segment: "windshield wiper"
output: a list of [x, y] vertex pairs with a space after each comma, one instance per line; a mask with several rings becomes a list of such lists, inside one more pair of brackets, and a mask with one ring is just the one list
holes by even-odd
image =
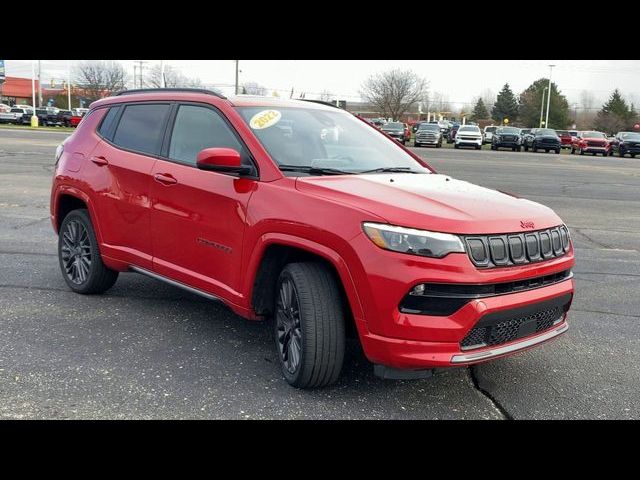
[[414, 170], [410, 167], [382, 167], [374, 169], [358, 172], [359, 174], [376, 173], [383, 173], [390, 172], [392, 173], [396, 172], [403, 173], [416, 173], [414, 174], [425, 173], [418, 171]]
[[351, 171], [346, 171], [328, 167], [301, 166], [294, 165], [280, 164], [279, 166], [280, 170], [285, 171], [296, 171], [314, 174], [330, 175], [334, 175], [355, 174]]

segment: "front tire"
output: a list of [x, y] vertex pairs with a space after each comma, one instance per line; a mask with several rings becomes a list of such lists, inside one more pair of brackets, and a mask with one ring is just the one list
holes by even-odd
[[345, 347], [345, 326], [341, 295], [335, 278], [331, 271], [323, 264], [312, 262], [288, 264], [282, 271], [278, 280], [274, 325], [276, 346], [282, 373], [289, 384], [298, 388], [315, 388], [330, 385], [338, 379], [343, 364]]
[[532, 150], [533, 152], [537, 152], [537, 146], [534, 142], [532, 145]]
[[105, 266], [102, 260], [98, 244], [88, 211], [84, 209], [77, 209], [69, 213], [62, 222], [59, 233], [58, 250], [59, 262], [63, 277], [68, 286], [76, 293], [85, 294], [102, 293], [112, 287], [118, 278], [118, 272]]

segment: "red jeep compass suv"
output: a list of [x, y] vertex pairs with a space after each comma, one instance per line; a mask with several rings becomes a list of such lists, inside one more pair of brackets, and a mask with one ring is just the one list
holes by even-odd
[[51, 220], [59, 236], [58, 251], [63, 278], [72, 290], [84, 294], [104, 292], [114, 284], [120, 272], [135, 271], [227, 304], [236, 313], [251, 320], [272, 319], [279, 361], [285, 379], [296, 387], [319, 387], [336, 381], [342, 368], [346, 336], [354, 332], [377, 375], [386, 378], [426, 377], [437, 368], [468, 365], [514, 353], [552, 339], [568, 329], [566, 318], [573, 296], [573, 248], [568, 229], [552, 210], [539, 204], [435, 173], [422, 159], [374, 127], [339, 108], [319, 103], [244, 96], [230, 98], [205, 90], [159, 89], [127, 92], [94, 102], [76, 131], [58, 148], [51, 198]]

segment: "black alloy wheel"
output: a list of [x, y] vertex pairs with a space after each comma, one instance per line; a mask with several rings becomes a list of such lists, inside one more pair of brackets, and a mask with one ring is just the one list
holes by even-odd
[[60, 267], [65, 281], [73, 291], [84, 294], [101, 293], [111, 288], [117, 279], [119, 273], [105, 266], [102, 260], [97, 241], [87, 209], [79, 209], [71, 212], [64, 218], [60, 227], [58, 245], [58, 251]]
[[92, 256], [91, 247], [87, 230], [81, 222], [73, 220], [67, 223], [65, 230], [61, 232], [62, 238], [61, 257], [65, 273], [68, 279], [74, 284], [79, 285], [86, 281], [90, 273], [92, 261]]
[[284, 278], [280, 285], [279, 294], [276, 307], [276, 330], [278, 350], [282, 363], [287, 372], [293, 375], [298, 369], [300, 364], [302, 349], [302, 339], [300, 319], [300, 309], [297, 292], [291, 278]]

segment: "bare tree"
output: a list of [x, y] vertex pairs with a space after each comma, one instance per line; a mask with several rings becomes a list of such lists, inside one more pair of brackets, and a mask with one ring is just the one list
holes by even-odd
[[[177, 69], [169, 65], [165, 65], [164, 71], [165, 87], [170, 88], [195, 88], [203, 86], [201, 82], [198, 78], [190, 78], [184, 75]], [[154, 65], [149, 71], [146, 81], [151, 88], [159, 88], [162, 86], [161, 75], [161, 69], [159, 65]]]
[[360, 94], [364, 100], [372, 104], [384, 117], [388, 117], [394, 119], [399, 119], [407, 110], [418, 102], [424, 101], [427, 92], [428, 82], [412, 71], [396, 69], [377, 74], [368, 78], [361, 87]]
[[267, 88], [253, 81], [243, 83], [243, 90], [245, 94], [253, 95], [266, 96], [267, 94]]
[[320, 96], [320, 100], [326, 102], [333, 102], [335, 99], [335, 95], [326, 89], [321, 92]]
[[450, 104], [448, 95], [444, 94], [440, 92], [434, 92], [431, 102], [430, 106], [432, 111], [438, 112], [440, 113], [451, 112], [452, 108], [451, 104]]
[[481, 97], [485, 106], [489, 112], [491, 111], [495, 103], [497, 97], [495, 93], [491, 89], [488, 88], [484, 89], [480, 95], [480, 99]]
[[86, 98], [92, 101], [108, 96], [115, 92], [126, 89], [127, 77], [125, 69], [121, 64], [111, 61], [87, 61], [79, 64], [75, 67], [74, 76], [75, 83]]
[[592, 92], [583, 89], [580, 95], [580, 102], [582, 109], [586, 110], [590, 110], [594, 109], [595, 105], [595, 98]]

